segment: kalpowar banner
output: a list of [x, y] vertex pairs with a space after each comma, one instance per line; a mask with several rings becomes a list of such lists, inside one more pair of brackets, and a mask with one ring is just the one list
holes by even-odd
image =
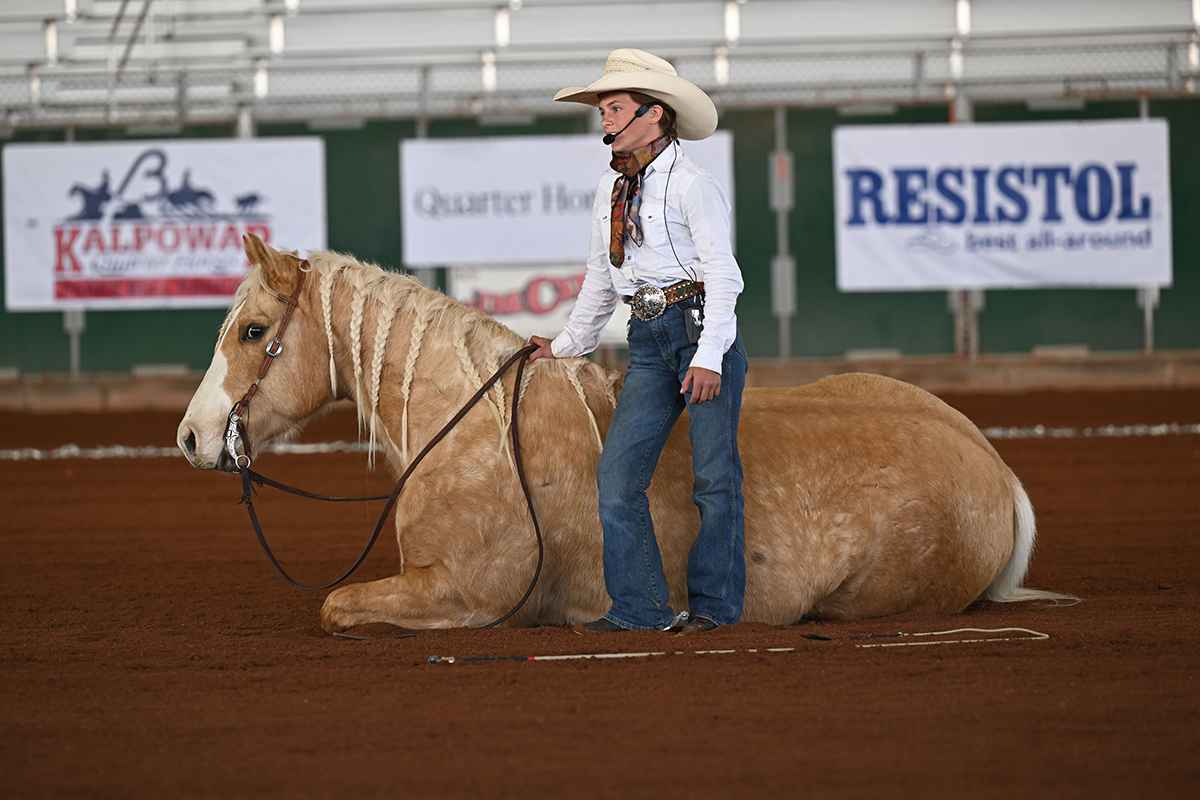
[[326, 221], [323, 141], [313, 137], [245, 140], [172, 140], [105, 143], [11, 144], [3, 149], [6, 308], [12, 312], [79, 308], [99, 310], [226, 306], [249, 269], [241, 237], [250, 232], [274, 246], [301, 251], [326, 247]]

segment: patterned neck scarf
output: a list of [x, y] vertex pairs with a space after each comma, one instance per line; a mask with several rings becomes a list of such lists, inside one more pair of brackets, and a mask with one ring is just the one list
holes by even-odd
[[643, 184], [642, 176], [646, 167], [671, 144], [673, 138], [664, 134], [642, 149], [630, 152], [614, 152], [610, 166], [619, 173], [614, 183], [611, 199], [610, 243], [609, 250], [610, 263], [620, 269], [625, 257], [624, 244], [627, 228], [629, 238], [639, 247], [643, 241], [643, 234], [640, 223], [640, 207]]

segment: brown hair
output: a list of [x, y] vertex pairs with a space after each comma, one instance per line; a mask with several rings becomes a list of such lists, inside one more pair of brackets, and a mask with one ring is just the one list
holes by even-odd
[[676, 116], [676, 112], [668, 105], [664, 102], [651, 96], [639, 92], [631, 91], [629, 93], [635, 103], [639, 105], [647, 103], [660, 106], [663, 110], [663, 116], [660, 121], [661, 126], [663, 131], [673, 139], [678, 139]]

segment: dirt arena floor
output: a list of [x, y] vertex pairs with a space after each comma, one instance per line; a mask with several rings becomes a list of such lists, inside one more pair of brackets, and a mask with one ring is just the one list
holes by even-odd
[[[272, 572], [246, 520], [235, 478], [192, 470], [181, 458], [1, 461], [0, 797], [187, 798], [473, 797], [1194, 798], [1200, 789], [1200, 434], [998, 440], [995, 446], [1025, 483], [1039, 515], [1040, 541], [1028, 584], [1083, 597], [1075, 606], [977, 604], [959, 617], [908, 615], [847, 624], [809, 623], [785, 628], [743, 623], [697, 638], [645, 632], [586, 638], [564, 629], [426, 632], [412, 638], [355, 641], [325, 636], [316, 623], [324, 594], [293, 590]], [[1200, 390], [946, 397], [981, 426], [1084, 426], [1200, 422]], [[325, 582], [347, 567], [370, 532], [376, 507], [322, 505], [269, 491], [256, 504], [281, 559], [301, 581]], [[0, 448], [172, 444], [178, 413], [33, 416], [0, 412]], [[363, 455], [263, 455], [254, 467], [275, 478], [333, 494], [391, 488], [383, 471], [367, 476]], [[350, 414], [335, 414], [306, 432], [306, 442], [356, 438]], [[352, 581], [391, 575], [396, 544], [384, 539]], [[518, 661], [506, 657], [649, 651], [666, 654], [615, 659]], [[1020, 631], [864, 638], [864, 634], [940, 632], [958, 628], [1024, 628], [1049, 638]]]

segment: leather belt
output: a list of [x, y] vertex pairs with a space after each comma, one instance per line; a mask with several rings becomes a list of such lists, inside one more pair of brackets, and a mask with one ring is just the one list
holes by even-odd
[[704, 283], [686, 280], [664, 288], [652, 286], [643, 286], [631, 297], [622, 297], [623, 301], [630, 306], [633, 314], [643, 321], [651, 321], [660, 317], [669, 306], [692, 297], [702, 294], [704, 290]]

